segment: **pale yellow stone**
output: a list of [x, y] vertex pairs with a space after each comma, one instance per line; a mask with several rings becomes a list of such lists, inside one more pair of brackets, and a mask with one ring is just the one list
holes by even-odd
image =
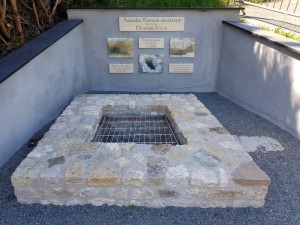
[[242, 191], [234, 190], [209, 190], [206, 195], [206, 198], [209, 199], [233, 199], [238, 198], [244, 195]]
[[31, 184], [34, 182], [34, 178], [30, 177], [23, 176], [21, 177], [17, 177], [15, 176], [11, 178], [11, 179], [13, 186], [21, 186]]
[[269, 185], [271, 181], [267, 174], [263, 171], [253, 162], [247, 162], [249, 163], [244, 163], [242, 164], [232, 173], [233, 179], [235, 182], [241, 185], [248, 186], [254, 186], [263, 185], [267, 186]]
[[61, 197], [68, 197], [72, 195], [72, 194], [69, 189], [61, 188], [53, 188], [52, 190], [53, 194], [54, 194]]
[[72, 162], [67, 165], [65, 178], [66, 182], [75, 184], [79, 184], [84, 183], [84, 177], [86, 169], [86, 167], [85, 163], [81, 162]]
[[142, 185], [145, 181], [144, 174], [144, 172], [137, 170], [132, 169], [128, 169], [125, 173], [123, 179], [123, 183], [125, 184], [129, 184], [133, 185], [138, 186]]
[[120, 178], [117, 173], [116, 170], [108, 168], [98, 168], [94, 170], [93, 170], [88, 180], [88, 185], [115, 185], [120, 183]]
[[186, 153], [183, 152], [179, 150], [180, 151], [171, 151], [169, 154], [169, 156], [173, 159], [177, 161], [182, 161], [186, 159], [187, 157]]

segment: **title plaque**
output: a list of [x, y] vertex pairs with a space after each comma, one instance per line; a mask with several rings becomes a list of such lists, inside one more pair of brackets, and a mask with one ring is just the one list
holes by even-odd
[[120, 31], [133, 31], [156, 32], [177, 31], [184, 31], [184, 17], [119, 17], [119, 27]]
[[148, 48], [164, 48], [164, 38], [139, 38], [139, 48], [143, 48], [141, 49]]
[[169, 73], [193, 73], [193, 69], [194, 65], [193, 63], [189, 64], [178, 64], [170, 63], [169, 66]]
[[109, 73], [116, 74], [114, 73], [118, 74], [125, 73], [123, 74], [128, 74], [133, 73], [133, 64], [109, 64]]

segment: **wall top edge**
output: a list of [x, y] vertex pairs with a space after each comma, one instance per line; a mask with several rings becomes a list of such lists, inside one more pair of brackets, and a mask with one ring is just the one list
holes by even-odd
[[282, 47], [290, 51], [295, 53], [300, 56], [300, 42], [294, 40], [274, 33], [270, 31], [264, 30], [258, 27], [251, 26], [244, 23], [233, 21], [222, 21], [222, 23], [238, 29], [246, 32], [252, 35], [266, 40], [267, 41]]
[[237, 10], [242, 10], [245, 8], [232, 8], [228, 7], [220, 8], [190, 8], [186, 7], [182, 8], [177, 7], [167, 8], [160, 8], [152, 7], [145, 8], [121, 7], [68, 7], [65, 9], [70, 10], [160, 10], [164, 11], [173, 10], [178, 10], [182, 11], [186, 10], [195, 11], [209, 11], [222, 10], [226, 11]]
[[84, 21], [82, 20], [66, 20], [59, 23], [27, 43], [4, 58], [0, 59], [0, 84], [33, 59], [52, 45], [61, 38], [79, 25]]

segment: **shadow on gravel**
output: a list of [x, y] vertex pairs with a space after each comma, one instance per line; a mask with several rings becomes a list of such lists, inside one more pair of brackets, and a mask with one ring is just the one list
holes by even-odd
[[0, 225], [35, 224], [110, 224], [115, 225], [120, 224], [124, 225], [145, 224], [181, 225], [196, 224], [207, 224], [258, 225], [275, 224], [300, 225], [300, 179], [298, 178], [300, 173], [300, 141], [278, 127], [258, 116], [240, 107], [228, 100], [215, 93], [200, 93], [196, 95], [232, 135], [243, 136], [266, 136], [274, 138], [283, 146], [285, 150], [281, 152], [269, 152], [257, 151], [250, 154], [257, 164], [269, 175], [272, 180], [266, 202], [265, 206], [259, 209], [249, 208], [241, 208], [237, 209], [231, 208], [216, 208], [212, 209], [168, 207], [159, 209], [129, 206], [128, 207], [108, 206], [106, 205], [98, 207], [90, 205], [78, 206], [45, 206], [37, 204], [28, 205], [24, 205], [17, 203], [10, 180], [11, 175], [15, 169], [32, 149], [34, 148], [36, 141], [40, 139], [49, 128], [53, 122], [47, 125], [40, 131], [13, 156], [4, 166], [0, 168]]

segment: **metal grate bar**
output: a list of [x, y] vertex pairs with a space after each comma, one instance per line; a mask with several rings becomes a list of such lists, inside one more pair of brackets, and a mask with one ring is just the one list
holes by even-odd
[[168, 119], [165, 115], [151, 115], [147, 116], [135, 115], [105, 115], [102, 119], [93, 141], [96, 142], [115, 142], [120, 143], [133, 142], [141, 144], [170, 144], [175, 145], [180, 144], [179, 140], [174, 132], [170, 123]]

